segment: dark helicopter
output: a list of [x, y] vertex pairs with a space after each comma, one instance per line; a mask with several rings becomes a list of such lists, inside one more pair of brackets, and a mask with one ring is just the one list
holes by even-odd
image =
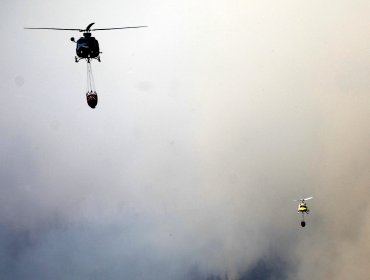
[[92, 74], [91, 63], [90, 63], [92, 59], [97, 59], [100, 63], [100, 52], [98, 40], [91, 36], [91, 31], [111, 30], [122, 29], [137, 28], [148, 27], [146, 26], [138, 26], [126, 27], [112, 28], [90, 29], [94, 23], [90, 23], [85, 29], [77, 29], [55, 28], [24, 28], [27, 29], [38, 29], [55, 30], [59, 30], [76, 31], [83, 32], [83, 37], [80, 37], [76, 42], [73, 36], [71, 39], [71, 41], [76, 43], [76, 52], [75, 61], [76, 63], [83, 59], [87, 61], [87, 90], [86, 97], [88, 105], [92, 108], [96, 107], [98, 100], [98, 96], [95, 87], [94, 79]]
[[55, 30], [59, 30], [76, 31], [83, 32], [83, 37], [81, 37], [76, 41], [73, 36], [70, 40], [76, 43], [76, 52], [77, 56], [75, 56], [75, 61], [78, 62], [82, 59], [85, 59], [90, 64], [91, 59], [95, 59], [100, 62], [100, 52], [98, 40], [91, 36], [91, 31], [111, 30], [124, 29], [137, 28], [148, 27], [146, 26], [136, 26], [128, 27], [110, 28], [90, 29], [94, 23], [90, 23], [85, 29], [77, 29], [55, 28], [24, 28], [27, 29], [38, 29]]

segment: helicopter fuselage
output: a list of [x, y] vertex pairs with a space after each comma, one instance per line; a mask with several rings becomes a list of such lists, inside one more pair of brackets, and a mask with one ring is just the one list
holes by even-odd
[[307, 207], [306, 203], [302, 202], [304, 203], [300, 203], [298, 206], [298, 212], [303, 213], [308, 213], [309, 211]]
[[88, 61], [91, 59], [96, 59], [100, 62], [100, 56], [99, 58], [100, 53], [98, 40], [91, 36], [91, 33], [84, 33], [84, 37], [81, 37], [77, 40], [76, 45], [76, 53], [77, 57], [76, 58], [76, 62], [77, 62], [82, 59], [87, 59]]

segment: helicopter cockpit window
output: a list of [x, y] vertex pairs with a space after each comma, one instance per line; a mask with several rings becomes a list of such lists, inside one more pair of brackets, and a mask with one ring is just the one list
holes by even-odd
[[88, 47], [88, 40], [87, 40], [84, 38], [80, 38], [77, 42], [77, 47], [80, 48], [80, 47], [84, 48]]

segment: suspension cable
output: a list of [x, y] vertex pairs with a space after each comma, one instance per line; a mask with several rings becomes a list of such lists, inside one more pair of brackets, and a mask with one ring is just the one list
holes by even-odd
[[90, 62], [87, 62], [87, 92], [94, 92], [96, 91], [95, 86], [95, 84], [93, 75], [92, 71], [91, 64]]

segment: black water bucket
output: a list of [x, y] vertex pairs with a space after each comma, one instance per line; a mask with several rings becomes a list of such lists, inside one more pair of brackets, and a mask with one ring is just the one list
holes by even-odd
[[87, 92], [86, 95], [87, 102], [90, 107], [94, 109], [96, 106], [98, 102], [98, 96], [96, 92], [94, 91], [89, 91], [91, 92]]

